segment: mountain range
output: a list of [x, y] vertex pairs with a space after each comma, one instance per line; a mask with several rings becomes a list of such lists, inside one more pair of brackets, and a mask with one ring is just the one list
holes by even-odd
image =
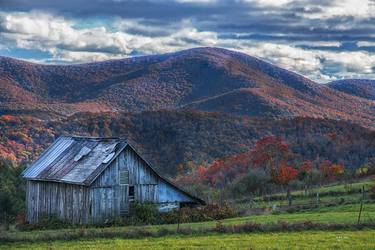
[[[344, 138], [352, 138], [351, 131], [356, 131], [362, 141], [352, 143], [370, 145], [370, 150], [363, 160], [375, 156], [375, 144], [369, 140], [374, 137], [375, 121], [375, 80], [344, 80], [321, 84], [257, 58], [241, 53], [218, 48], [196, 48], [173, 53], [151, 56], [146, 56], [75, 65], [43, 65], [0, 56], [0, 114], [19, 122], [10, 126], [7, 120], [0, 121], [2, 142], [5, 146], [12, 142], [25, 146], [25, 150], [13, 149], [9, 146], [0, 149], [30, 162], [56, 135], [64, 133], [87, 134], [102, 136], [125, 136], [136, 142], [142, 150], [160, 166], [164, 166], [169, 162], [168, 173], [174, 174], [177, 165], [193, 161], [197, 164], [230, 154], [240, 152], [250, 147], [256, 139], [273, 134], [284, 137], [291, 142], [296, 142], [304, 136], [320, 138], [335, 133]], [[25, 116], [31, 123], [39, 125], [40, 131], [34, 132], [25, 121]], [[10, 136], [18, 131], [23, 131], [28, 141], [22, 143], [22, 136]], [[160, 152], [166, 154], [173, 153], [161, 159]], [[19, 151], [28, 155], [22, 158]], [[211, 130], [212, 126], [216, 127], [215, 134]], [[50, 134], [43, 137], [42, 133]], [[343, 154], [349, 150], [339, 152]]]

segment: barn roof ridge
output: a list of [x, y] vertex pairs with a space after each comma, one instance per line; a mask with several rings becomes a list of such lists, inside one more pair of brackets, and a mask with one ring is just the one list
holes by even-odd
[[60, 138], [62, 137], [69, 138], [73, 138], [79, 140], [86, 140], [84, 139], [91, 140], [117, 140], [126, 141], [127, 143], [127, 139], [120, 137], [101, 137], [93, 136], [75, 135], [62, 135], [58, 137]]

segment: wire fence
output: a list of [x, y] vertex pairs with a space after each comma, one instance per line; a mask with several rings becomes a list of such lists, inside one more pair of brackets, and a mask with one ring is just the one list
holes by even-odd
[[374, 209], [375, 199], [370, 196], [369, 189], [364, 186], [361, 188], [355, 188], [346, 190], [326, 191], [308, 190], [289, 193], [264, 195], [265, 196], [255, 197], [251, 196], [239, 199], [235, 199], [231, 200], [231, 204], [241, 213], [246, 214], [261, 214], [265, 212], [272, 212], [276, 213], [285, 211], [288, 212], [293, 212], [328, 207], [337, 207], [343, 205], [354, 205], [355, 210], [353, 211], [353, 216], [358, 216], [358, 223], [365, 221], [368, 222], [374, 222]]

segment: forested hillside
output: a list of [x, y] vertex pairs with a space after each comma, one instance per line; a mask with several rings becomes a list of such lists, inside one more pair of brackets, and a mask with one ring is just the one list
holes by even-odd
[[294, 164], [309, 160], [318, 163], [328, 160], [351, 169], [360, 167], [374, 161], [375, 153], [374, 138], [375, 102], [355, 95], [349, 91], [345, 93], [312, 81], [302, 76], [275, 66], [259, 59], [241, 53], [215, 48], [197, 48], [174, 53], [76, 65], [41, 65], [8, 58], [0, 57], [0, 156], [18, 165], [31, 163], [58, 135], [67, 134], [101, 136], [115, 136], [127, 138], [145, 155], [147, 159], [165, 174], [171, 176], [192, 171], [201, 165], [208, 166], [215, 160], [249, 151], [258, 140], [270, 136], [280, 137], [287, 143], [293, 155], [289, 161]]
[[340, 80], [328, 83], [328, 86], [333, 89], [352, 95], [364, 98], [371, 100], [375, 100], [375, 80], [359, 79], [348, 79], [346, 80]]
[[59, 135], [66, 134], [99, 136], [118, 136], [126, 138], [138, 148], [152, 164], [164, 173], [170, 176], [174, 176], [180, 171], [186, 171], [199, 165], [207, 165], [216, 159], [248, 151], [259, 139], [272, 135], [283, 138], [289, 146], [293, 154], [293, 162], [298, 163], [306, 160], [317, 161], [329, 160], [333, 162], [344, 164], [347, 168], [357, 168], [375, 160], [375, 132], [363, 128], [357, 125], [325, 119], [303, 118], [296, 118], [276, 120], [264, 119], [251, 119], [220, 114], [194, 111], [154, 111], [134, 114], [124, 113], [108, 113], [98, 114], [86, 113], [51, 121], [45, 121], [27, 116], [15, 116], [5, 115], [0, 117], [0, 124], [2, 128], [0, 136], [2, 156], [18, 163], [29, 162], [34, 159]]

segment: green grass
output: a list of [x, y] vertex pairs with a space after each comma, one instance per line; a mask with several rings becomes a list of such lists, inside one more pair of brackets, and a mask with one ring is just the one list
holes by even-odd
[[[253, 203], [239, 203], [235, 204], [235, 208], [239, 211], [243, 211], [248, 209], [257, 208], [270, 208], [274, 205], [278, 207], [283, 206], [287, 206], [289, 201], [285, 198], [284, 200], [266, 201], [262, 201], [258, 200], [257, 202]], [[323, 204], [334, 203], [338, 204], [338, 203], [343, 201], [349, 203], [359, 203], [361, 199], [362, 195], [360, 194], [346, 194], [348, 195], [330, 196], [326, 196], [320, 197], [320, 204], [325, 205]], [[314, 205], [316, 204], [316, 198], [308, 197], [298, 197], [300, 198], [295, 198], [292, 200], [292, 204], [295, 205], [305, 205], [309, 204]]]
[[[294, 222], [310, 220], [313, 222], [324, 223], [348, 223], [352, 224], [357, 222], [357, 220], [359, 205], [349, 204], [351, 205], [345, 205], [330, 207], [324, 207], [303, 212], [293, 213], [269, 214], [239, 217], [223, 220], [222, 221], [224, 225], [234, 225], [248, 222], [265, 223], [275, 223], [279, 221], [283, 221]], [[62, 234], [66, 232], [76, 232], [80, 229], [61, 229], [59, 230], [43, 230], [27, 232], [10, 232], [6, 233], [11, 237], [32, 239], [44, 234], [54, 235]], [[362, 217], [362, 222], [371, 222], [371, 220], [375, 221], [375, 203], [365, 204], [364, 207]], [[217, 222], [215, 221], [206, 221], [208, 222], [186, 223], [180, 225], [180, 228], [189, 228], [196, 229], [214, 227]], [[90, 228], [87, 230], [100, 231], [120, 232], [126, 230], [132, 230], [139, 227], [129, 226], [127, 227]], [[142, 227], [152, 231], [160, 229], [161, 228], [176, 229], [178, 225], [172, 224], [168, 225], [153, 225]]]
[[[25, 243], [20, 242], [8, 245], [0, 245], [0, 249], [18, 248], [43, 249], [49, 248], [56, 249], [135, 249], [148, 246], [154, 249], [173, 248], [180, 248], [186, 246], [192, 246], [196, 248], [218, 248], [222, 246], [229, 249], [238, 248], [273, 249], [310, 249], [314, 247], [318, 249], [375, 249], [374, 242], [375, 230], [364, 230], [360, 232], [354, 231], [336, 231], [332, 232], [314, 231], [279, 233], [226, 234], [218, 234], [187, 236], [174, 236], [137, 239], [110, 239], [98, 238], [94, 240], [78, 240], [69, 242], [55, 241], [51, 242]], [[331, 195], [321, 196], [321, 205], [332, 203], [336, 206], [323, 206], [292, 213], [285, 212], [278, 214], [267, 212], [261, 215], [245, 216], [222, 220], [223, 225], [237, 225], [249, 222], [254, 222], [263, 224], [276, 223], [280, 221], [297, 222], [309, 220], [316, 223], [336, 223], [355, 224], [358, 217], [360, 194], [344, 194], [347, 190], [344, 184], [319, 188], [319, 193], [336, 192], [343, 192], [343, 195]], [[75, 235], [80, 234], [80, 228], [74, 229], [44, 230], [36, 230], [28, 232], [0, 232], [14, 239], [27, 240], [31, 241], [46, 235], [51, 238], [57, 238], [54, 236]], [[373, 199], [370, 203], [365, 203], [362, 215], [362, 222], [375, 222], [375, 204]], [[131, 226], [124, 227], [92, 228], [85, 229], [89, 232], [105, 232], [116, 233], [136, 230], [141, 227]], [[189, 228], [196, 230], [215, 227], [217, 221], [210, 221], [206, 222], [180, 224], [180, 228]], [[299, 196], [293, 200], [293, 204], [314, 204], [314, 199], [303, 196], [301, 191], [296, 191], [292, 193]], [[178, 227], [175, 223], [171, 225], [153, 225], [142, 227], [142, 229], [154, 232], [162, 228], [174, 230]], [[257, 202], [256, 206], [266, 208], [275, 205], [279, 206], [286, 205], [286, 200], [267, 202]], [[364, 184], [367, 190], [371, 181], [364, 181], [350, 185], [352, 189], [360, 189]], [[346, 204], [338, 205], [343, 198], [345, 202], [352, 202], [355, 204]], [[243, 204], [236, 205], [253, 207], [254, 204]], [[354, 242], [356, 248], [350, 247], [348, 242]], [[281, 196], [286, 194], [275, 194]]]
[[26, 243], [6, 244], [0, 245], [0, 249], [77, 249], [81, 250], [86, 249], [174, 249], [358, 249], [375, 249], [375, 230], [364, 230], [360, 231], [337, 231], [333, 232], [321, 231], [313, 231], [285, 233], [255, 233], [247, 234], [243, 233], [237, 234], [212, 234], [197, 236], [169, 236], [156, 238], [126, 239], [119, 238], [111, 239], [79, 240], [75, 241], [60, 241], [36, 243]]
[[344, 184], [335, 185], [331, 185], [313, 189], [312, 190], [314, 193], [318, 191], [321, 193], [328, 192], [333, 192], [348, 191], [348, 188], [352, 190], [355, 189], [359, 190], [360, 189], [364, 186], [366, 191], [367, 190], [374, 184], [374, 181], [370, 180], [363, 180], [365, 181], [361, 181], [354, 183], [346, 185]]
[[[347, 192], [351, 190], [357, 190], [359, 191], [364, 186], [366, 191], [367, 190], [373, 185], [374, 185], [374, 181], [366, 179], [367, 180], [361, 180], [357, 182], [350, 184], [332, 184], [320, 187], [310, 189], [309, 192], [314, 194], [318, 192], [321, 194], [332, 192]], [[304, 194], [304, 190], [298, 190], [290, 192], [293, 195], [299, 195], [303, 196]], [[279, 193], [271, 196], [284, 196], [287, 194], [283, 193]]]
[[[306, 196], [303, 190], [297, 190], [290, 192], [293, 196], [292, 203], [294, 205], [306, 205], [310, 204], [312, 205], [316, 204], [316, 193], [319, 192], [320, 196], [320, 204], [330, 204], [334, 203], [339, 204], [340, 202], [349, 203], [359, 203], [362, 197], [361, 189], [364, 185], [365, 190], [369, 190], [370, 186], [374, 185], [374, 181], [366, 179], [350, 184], [334, 184], [317, 188], [310, 189], [309, 192], [310, 196]], [[266, 208], [286, 206], [288, 205], [288, 201], [286, 197], [286, 193], [278, 193], [276, 194], [270, 195], [271, 201], [265, 200], [264, 201], [264, 197], [256, 197], [253, 202], [238, 202], [233, 206], [239, 211], [245, 211], [254, 208]], [[342, 193], [338, 195], [336, 194], [329, 194], [332, 192], [337, 192]], [[276, 198], [283, 198], [280, 200], [271, 200]], [[368, 194], [366, 194], [366, 199], [368, 199]], [[347, 193], [351, 191], [355, 193]]]

